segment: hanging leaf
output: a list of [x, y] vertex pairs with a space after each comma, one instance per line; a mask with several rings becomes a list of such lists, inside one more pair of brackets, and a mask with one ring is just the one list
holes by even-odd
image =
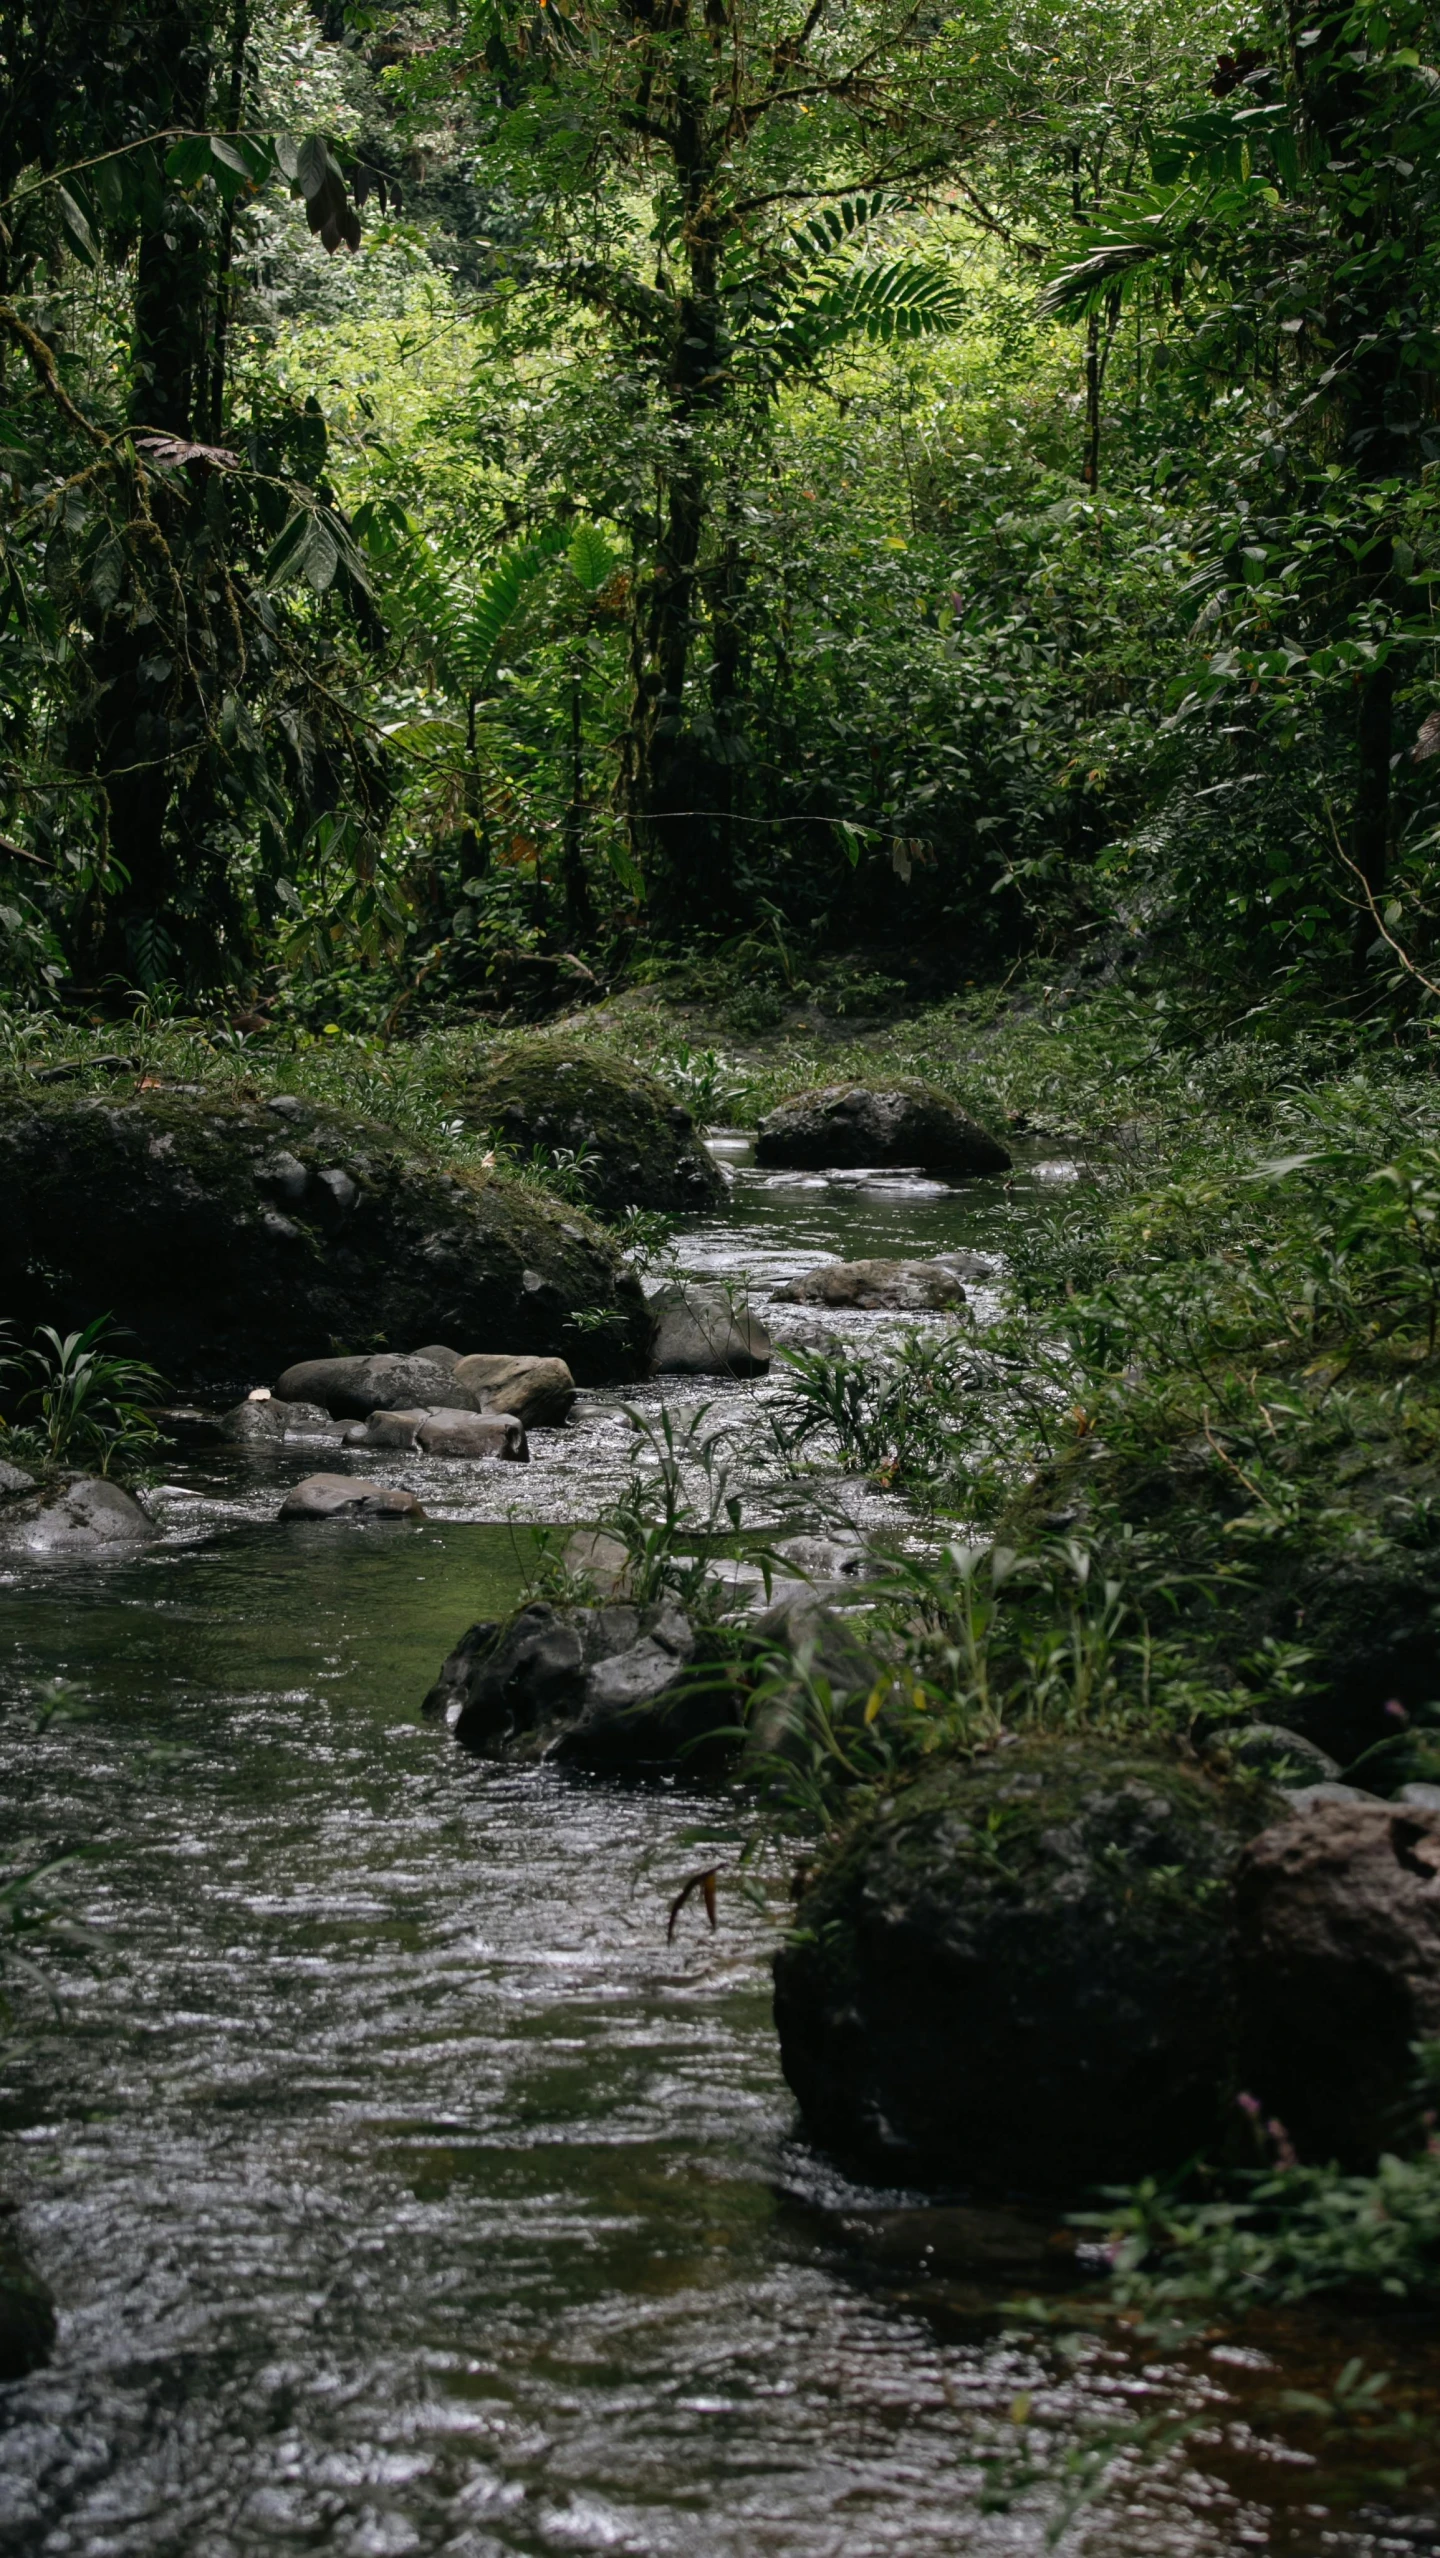
[[99, 251], [87, 215], [73, 193], [63, 185], [59, 185], [56, 190], [63, 222], [69, 235], [71, 248], [92, 269], [99, 264]]

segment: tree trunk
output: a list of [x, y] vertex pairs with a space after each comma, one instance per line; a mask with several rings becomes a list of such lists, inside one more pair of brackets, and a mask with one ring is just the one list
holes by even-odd
[[[112, 883], [104, 911], [98, 957], [102, 972], [148, 989], [166, 979], [191, 980], [223, 972], [226, 925], [239, 919], [200, 855], [215, 814], [194, 765], [207, 743], [202, 693], [207, 681], [203, 603], [197, 611], [189, 557], [194, 519], [205, 498], [186, 473], [146, 468], [135, 497], [142, 573], [157, 598], [157, 621], [137, 626], [127, 609], [105, 617], [96, 639], [93, 768], [106, 802]], [[168, 186], [155, 216], [141, 227], [133, 286], [130, 416], [134, 426], [186, 440], [210, 424], [216, 227], [211, 209]], [[214, 17], [207, 0], [174, 0], [156, 14], [152, 39], [171, 72], [171, 112], [176, 125], [203, 131], [209, 118]], [[176, 828], [177, 802], [187, 802], [183, 843]]]
[[[1393, 658], [1388, 658], [1368, 675], [1361, 691], [1357, 723], [1358, 770], [1352, 822], [1352, 859], [1370, 899], [1378, 906], [1386, 888], [1389, 859], [1395, 670]], [[1379, 932], [1368, 902], [1357, 911], [1352, 942], [1355, 967], [1362, 974]]]

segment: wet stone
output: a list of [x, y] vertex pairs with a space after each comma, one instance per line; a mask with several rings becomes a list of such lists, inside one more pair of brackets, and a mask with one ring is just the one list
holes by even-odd
[[905, 1260], [865, 1260], [852, 1263], [832, 1263], [807, 1273], [775, 1291], [775, 1302], [873, 1310], [940, 1311], [965, 1304], [965, 1290], [953, 1266], [941, 1261]]
[[105, 1478], [81, 1476], [71, 1480], [59, 1494], [5, 1522], [5, 1541], [33, 1554], [102, 1554], [127, 1550], [152, 1539], [157, 1532], [147, 1513], [125, 1488]]
[[361, 1477], [321, 1473], [305, 1479], [288, 1494], [278, 1515], [281, 1520], [326, 1520], [338, 1517], [423, 1520], [426, 1514], [416, 1497], [400, 1488], [384, 1486]]

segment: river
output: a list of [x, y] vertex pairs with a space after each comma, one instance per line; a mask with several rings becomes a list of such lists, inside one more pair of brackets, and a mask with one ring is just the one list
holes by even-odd
[[[420, 1529], [275, 1528], [278, 1487], [306, 1463], [187, 1456], [157, 1498], [165, 1542], [121, 1565], [8, 1568], [1, 1586], [0, 1733], [6, 1863], [78, 1847], [63, 1905], [83, 1937], [36, 1941], [6, 2042], [6, 2179], [63, 2315], [54, 2363], [0, 2394], [0, 2548], [32, 2558], [236, 2558], [315, 2549], [361, 2558], [621, 2551], [639, 2558], [1037, 2558], [1050, 2546], [1099, 2558], [1196, 2558], [1260, 2548], [1320, 2557], [1440, 2546], [1435, 2507], [1275, 2416], [1277, 2389], [1379, 2342], [1320, 2323], [1170, 2355], [1065, 2317], [1050, 2331], [1004, 2308], [1006, 2292], [904, 2244], [912, 2198], [853, 2188], [797, 2135], [768, 2017], [768, 1962], [784, 1901], [738, 1887], [745, 1804], [678, 1783], [634, 1790], [471, 1762], [415, 1710], [454, 1636], [519, 1588], [531, 1521], [590, 1517], [636, 1444], [618, 1397], [563, 1433], [538, 1434], [530, 1469], [386, 1465], [434, 1510]], [[830, 1255], [968, 1244], [993, 1251], [1066, 1168], [1033, 1165], [1015, 1185], [772, 1184], [748, 1168], [738, 1141], [732, 1210], [679, 1240], [682, 1266], [747, 1282], [759, 1307], [780, 1275]], [[758, 1498], [788, 1523], [869, 1509], [853, 1484], [782, 1486], [757, 1469]], [[720, 1865], [719, 1929], [692, 1903], [667, 1944], [666, 1909], [683, 1876]], [[1428, 2348], [1409, 2342], [1409, 2392], [1423, 2396]]]

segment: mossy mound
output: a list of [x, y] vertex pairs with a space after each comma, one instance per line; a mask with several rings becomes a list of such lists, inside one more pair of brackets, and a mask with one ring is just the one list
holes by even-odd
[[1007, 1171], [1013, 1163], [1008, 1149], [935, 1087], [916, 1080], [896, 1079], [881, 1086], [849, 1082], [814, 1087], [787, 1097], [759, 1121], [754, 1158], [758, 1164], [805, 1169], [903, 1166], [964, 1177]]
[[1229, 1879], [1243, 1840], [1263, 1826], [1271, 1801], [1259, 1787], [1225, 1789], [1171, 1754], [1095, 1741], [1052, 1741], [1006, 1747], [972, 1763], [933, 1766], [909, 1789], [864, 1817], [801, 1900], [795, 1933], [776, 1959], [776, 2017], [785, 2072], [816, 2138], [883, 2171], [992, 2190], [1072, 2195], [1174, 2166], [1223, 2134], [1234, 2032], [1229, 1985]]
[[264, 1104], [218, 1093], [159, 1090], [121, 1099], [51, 1095], [7, 1099], [0, 1107], [0, 1305], [22, 1330], [45, 1321], [64, 1331], [109, 1313], [177, 1393], [233, 1402], [299, 1358], [454, 1340], [473, 1350], [562, 1356], [581, 1380], [630, 1379], [646, 1373], [651, 1329], [639, 1286], [608, 1237], [580, 1212], [500, 1181], [478, 1184], [378, 1123], [283, 1094]]
[[470, 1125], [490, 1132], [519, 1154], [573, 1157], [587, 1199], [603, 1216], [616, 1217], [632, 1207], [688, 1213], [717, 1205], [725, 1197], [722, 1176], [694, 1132], [691, 1116], [655, 1078], [605, 1052], [551, 1038], [532, 1038], [499, 1047], [465, 1086], [461, 1103]]

